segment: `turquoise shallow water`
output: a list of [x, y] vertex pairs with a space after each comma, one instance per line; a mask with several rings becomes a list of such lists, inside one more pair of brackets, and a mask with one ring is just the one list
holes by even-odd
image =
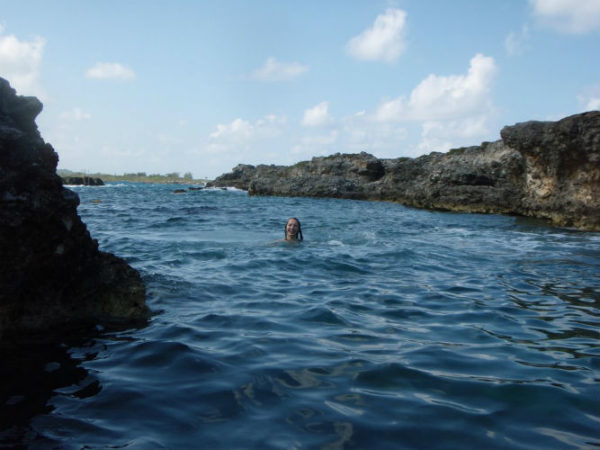
[[[73, 188], [81, 197], [79, 212], [101, 249], [118, 254], [141, 272], [148, 289], [148, 303], [155, 314], [146, 328], [102, 333], [98, 338], [63, 346], [64, 355], [49, 353], [35, 379], [51, 387], [34, 414], [4, 428], [1, 442], [19, 442], [32, 448], [391, 449], [540, 449], [600, 448], [600, 334], [600, 234], [548, 227], [539, 222], [511, 217], [429, 212], [389, 203], [326, 199], [250, 197], [243, 191], [203, 190], [174, 195], [172, 185], [122, 185]], [[272, 242], [283, 237], [284, 220], [293, 215], [301, 219], [305, 242], [299, 245]], [[16, 388], [4, 406], [5, 412], [28, 399], [31, 380]]]

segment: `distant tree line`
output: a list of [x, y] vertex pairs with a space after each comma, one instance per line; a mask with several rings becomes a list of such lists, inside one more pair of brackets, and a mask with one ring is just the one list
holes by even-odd
[[99, 178], [106, 182], [112, 182], [125, 181], [132, 182], [155, 183], [202, 183], [208, 181], [204, 179], [194, 179], [192, 172], [185, 172], [182, 177], [179, 172], [168, 173], [164, 175], [160, 174], [146, 174], [146, 172], [137, 172], [125, 173], [122, 175], [118, 175], [98, 173], [85, 173], [72, 171], [63, 169], [59, 169], [57, 172], [60, 177], [90, 177]]

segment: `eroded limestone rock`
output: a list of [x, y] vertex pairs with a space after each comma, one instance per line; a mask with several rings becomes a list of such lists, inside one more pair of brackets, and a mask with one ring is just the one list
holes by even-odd
[[6, 80], [0, 78], [0, 336], [7, 332], [59, 328], [71, 324], [122, 322], [143, 320], [148, 317], [148, 309], [145, 304], [145, 288], [139, 273], [119, 257], [99, 251], [97, 241], [93, 240], [77, 213], [79, 201], [77, 194], [63, 187], [61, 179], [56, 173], [58, 156], [50, 144], [44, 142], [37, 129], [35, 118], [42, 108], [42, 104], [35, 98], [18, 96]]

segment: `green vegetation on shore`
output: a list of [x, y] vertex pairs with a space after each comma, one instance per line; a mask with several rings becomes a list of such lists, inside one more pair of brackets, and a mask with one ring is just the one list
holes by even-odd
[[99, 178], [105, 182], [120, 182], [125, 181], [129, 182], [148, 183], [179, 184], [197, 184], [204, 183], [208, 180], [202, 179], [194, 179], [191, 172], [185, 172], [182, 177], [178, 172], [169, 173], [164, 175], [160, 174], [146, 174], [145, 172], [127, 173], [121, 175], [97, 173], [88, 173], [76, 172], [64, 169], [57, 170], [57, 174], [62, 177], [80, 177]]

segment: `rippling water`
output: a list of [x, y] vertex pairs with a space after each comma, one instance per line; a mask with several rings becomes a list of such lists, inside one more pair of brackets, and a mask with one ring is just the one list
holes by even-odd
[[[113, 185], [75, 188], [82, 200], [78, 211], [102, 249], [120, 255], [140, 271], [147, 285], [149, 307], [156, 313], [146, 328], [104, 333], [95, 339], [63, 346], [64, 355], [48, 353], [38, 373], [29, 374], [2, 407], [6, 411], [28, 401], [31, 377], [51, 387], [32, 415], [6, 425], [0, 442], [20, 442], [33, 448], [390, 449], [540, 449], [600, 448], [599, 346], [600, 300], [600, 234], [547, 227], [539, 222], [511, 217], [428, 212], [390, 203], [327, 199], [252, 197], [241, 191], [205, 190], [177, 194], [167, 185]], [[287, 216], [299, 216], [306, 241], [300, 245], [279, 243]]]

